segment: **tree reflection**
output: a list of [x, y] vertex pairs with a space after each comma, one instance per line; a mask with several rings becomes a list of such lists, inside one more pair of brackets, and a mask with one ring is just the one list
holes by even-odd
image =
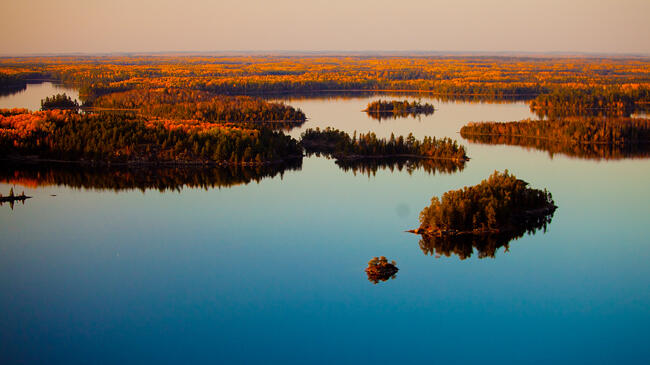
[[532, 235], [541, 230], [545, 233], [548, 225], [551, 223], [554, 213], [554, 209], [544, 216], [530, 215], [521, 220], [518, 225], [509, 230], [500, 233], [486, 234], [438, 235], [426, 234], [422, 234], [419, 243], [420, 248], [424, 254], [434, 256], [437, 258], [444, 256], [449, 257], [456, 254], [461, 260], [469, 258], [476, 251], [479, 259], [488, 257], [494, 258], [499, 248], [504, 247], [507, 253], [509, 250], [509, 245], [511, 241], [516, 240], [524, 236], [525, 234]]
[[585, 159], [604, 160], [610, 160], [630, 158], [646, 158], [650, 156], [650, 143], [632, 144], [607, 144], [585, 143], [567, 143], [563, 142], [537, 138], [515, 136], [499, 135], [469, 135], [461, 133], [462, 138], [474, 143], [497, 145], [508, 145], [525, 147], [548, 152], [551, 157], [558, 154]]
[[405, 171], [410, 174], [418, 170], [422, 170], [434, 176], [436, 173], [449, 174], [461, 171], [465, 168], [465, 161], [461, 161], [437, 159], [438, 160], [428, 159], [388, 158], [383, 159], [368, 159], [346, 160], [338, 160], [335, 162], [343, 171], [348, 172], [357, 173], [369, 176], [375, 176], [378, 170], [387, 170], [391, 172], [398, 171]]
[[0, 164], [0, 182], [34, 188], [52, 185], [88, 189], [121, 191], [126, 190], [139, 190], [180, 191], [183, 187], [196, 188], [219, 188], [258, 182], [265, 178], [271, 178], [278, 175], [282, 176], [285, 171], [300, 170], [302, 165], [302, 160], [294, 160], [290, 163], [255, 166], [235, 166], [213, 167], [195, 166], [173, 167], [84, 167], [77, 165]]

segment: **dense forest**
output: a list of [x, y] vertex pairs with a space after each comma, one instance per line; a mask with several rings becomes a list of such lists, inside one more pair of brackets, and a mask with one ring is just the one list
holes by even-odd
[[340, 130], [328, 128], [324, 130], [316, 129], [307, 129], [301, 136], [301, 142], [308, 153], [325, 153], [330, 154], [339, 160], [366, 158], [378, 158], [405, 157], [439, 159], [446, 159], [461, 162], [468, 160], [464, 147], [449, 138], [437, 139], [433, 137], [425, 137], [422, 141], [418, 140], [410, 133], [406, 139], [402, 136], [396, 138], [392, 133], [390, 139], [377, 138], [374, 133], [360, 134], [357, 138], [356, 131], [353, 137]]
[[616, 158], [638, 156], [648, 156], [650, 151], [650, 119], [578, 117], [549, 120], [525, 120], [517, 122], [497, 122], [469, 123], [461, 128], [461, 136], [473, 142], [496, 144], [505, 144], [525, 146], [548, 151], [552, 153], [562, 153], [572, 156], [590, 158]]
[[505, 57], [455, 57], [443, 56], [359, 57], [213, 56], [159, 56], [18, 57], [0, 59], [0, 75], [10, 76], [16, 74], [41, 73], [66, 84], [80, 88], [82, 100], [91, 101], [105, 94], [136, 89], [180, 88], [235, 95], [318, 92], [329, 90], [343, 90], [424, 91], [451, 97], [481, 96], [493, 100], [508, 98], [532, 99], [541, 94], [574, 89], [599, 90], [615, 86], [638, 103], [649, 103], [650, 71], [647, 60], [638, 58]]
[[46, 98], [41, 101], [41, 110], [62, 109], [75, 109], [79, 108], [79, 103], [75, 100], [74, 100], [69, 96], [64, 93], [62, 94], [57, 94]]
[[99, 163], [154, 163], [257, 164], [274, 163], [302, 157], [302, 150], [298, 142], [290, 137], [267, 128], [249, 129], [221, 125], [203, 124], [189, 126], [144, 120], [140, 117], [130, 114], [79, 114], [68, 111], [55, 110], [0, 117], [0, 152], [4, 155], [32, 155], [45, 159]]
[[519, 230], [521, 226], [526, 226], [531, 222], [545, 221], [546, 217], [552, 214], [556, 208], [550, 192], [529, 188], [527, 183], [506, 172], [502, 173], [496, 171], [488, 178], [477, 185], [453, 191], [446, 192], [441, 198], [433, 197], [430, 206], [424, 208], [420, 214], [420, 226], [414, 233], [438, 235], [449, 235], [491, 233], [498, 233]]
[[273, 164], [250, 166], [233, 165], [223, 166], [112, 166], [108, 167], [78, 166], [73, 166], [69, 164], [7, 163], [0, 163], [0, 182], [2, 183], [32, 188], [47, 186], [62, 186], [76, 188], [119, 191], [128, 190], [137, 190], [180, 191], [183, 187], [194, 188], [219, 188], [258, 182], [263, 179], [279, 175], [283, 176], [284, 172], [302, 169], [302, 159], [295, 159], [282, 164]]
[[216, 95], [202, 91], [171, 88], [150, 90], [139, 89], [105, 95], [96, 100], [91, 104], [96, 108], [124, 110], [136, 110], [144, 116], [180, 120], [194, 120], [212, 122], [247, 122], [251, 123], [288, 122], [304, 122], [306, 118], [303, 112], [285, 104], [276, 102], [268, 102], [264, 100], [247, 96], [234, 96]]
[[397, 100], [386, 101], [382, 100], [370, 102], [364, 111], [373, 118], [380, 120], [388, 116], [394, 118], [412, 116], [414, 117], [421, 114], [430, 115], [434, 113], [435, 109], [433, 105], [426, 103], [422, 103], [418, 101], [409, 102], [408, 100], [401, 101]]
[[624, 90], [619, 87], [609, 87], [605, 88], [590, 88], [586, 89], [576, 88], [568, 88], [556, 89], [549, 93], [542, 94], [530, 101], [530, 109], [542, 117], [548, 117], [555, 118], [563, 116], [588, 115], [609, 115], [628, 116], [637, 109], [635, 101], [646, 101], [650, 100], [650, 89], [646, 88], [641, 88]]

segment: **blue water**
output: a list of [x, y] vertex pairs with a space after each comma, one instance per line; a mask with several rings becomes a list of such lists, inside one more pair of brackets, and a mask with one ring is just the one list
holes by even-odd
[[[184, 188], [181, 192], [147, 190], [113, 191], [54, 186], [14, 185], [34, 197], [11, 209], [5, 204], [0, 209], [0, 363], [368, 363], [376, 361], [398, 363], [650, 363], [650, 224], [650, 159], [590, 161], [515, 147], [468, 144], [455, 132], [469, 120], [515, 120], [531, 116], [525, 104], [433, 103], [440, 109], [430, 117], [377, 122], [359, 112], [371, 98], [349, 98], [289, 100], [304, 110], [310, 119], [295, 135], [309, 127], [330, 125], [350, 131], [424, 135], [451, 136], [466, 145], [471, 159], [462, 171], [452, 174], [380, 170], [375, 176], [344, 172], [326, 158], [306, 158], [301, 169], [246, 185], [209, 189]], [[479, 182], [495, 170], [508, 170], [537, 188], [549, 188], [559, 207], [547, 232], [528, 235], [499, 250], [494, 258], [427, 256], [418, 248], [419, 237], [403, 231], [418, 226], [418, 213], [436, 195]], [[383, 255], [398, 262], [397, 278], [373, 285], [363, 271], [370, 258]], [[4, 182], [0, 189], [5, 194], [13, 184]]]

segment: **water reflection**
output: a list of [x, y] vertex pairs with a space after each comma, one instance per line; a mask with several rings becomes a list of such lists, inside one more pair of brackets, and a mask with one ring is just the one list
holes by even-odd
[[282, 176], [285, 171], [300, 170], [302, 166], [302, 160], [296, 160], [286, 164], [277, 164], [258, 166], [235, 166], [213, 167], [194, 166], [184, 167], [83, 167], [75, 165], [52, 165], [32, 164], [28, 165], [0, 164], [0, 182], [33, 188], [52, 185], [88, 189], [121, 191], [138, 189], [144, 191], [151, 189], [161, 191], [180, 191], [183, 187], [196, 188], [217, 188], [248, 184], [254, 181], [258, 182], [265, 178], [271, 178], [278, 175]]
[[621, 144], [567, 143], [536, 138], [515, 136], [493, 135], [468, 135], [461, 132], [461, 136], [465, 139], [471, 142], [476, 143], [496, 145], [510, 145], [536, 149], [548, 152], [551, 158], [556, 154], [562, 154], [571, 157], [599, 160], [612, 160], [630, 158], [646, 158], [650, 157], [650, 143], [634, 144]]
[[438, 159], [437, 160], [429, 159], [386, 158], [382, 159], [336, 160], [335, 162], [343, 171], [362, 174], [370, 176], [375, 176], [378, 170], [387, 170], [391, 172], [399, 171], [400, 172], [405, 171], [410, 174], [417, 170], [422, 170], [432, 175], [437, 173], [450, 174], [461, 171], [465, 168], [465, 161], [458, 161]]
[[494, 258], [499, 248], [504, 247], [507, 253], [509, 250], [509, 245], [511, 241], [516, 240], [522, 237], [526, 234], [532, 235], [541, 230], [545, 233], [548, 225], [551, 223], [555, 210], [551, 210], [549, 214], [542, 216], [529, 215], [517, 226], [510, 230], [494, 234], [467, 234], [451, 236], [441, 236], [426, 234], [421, 235], [419, 243], [420, 248], [424, 254], [434, 256], [437, 258], [444, 256], [449, 257], [456, 254], [461, 260], [471, 257], [475, 249], [479, 259], [488, 257]]
[[383, 120], [389, 120], [404, 119], [410, 117], [414, 119], [421, 120], [420, 116], [429, 116], [434, 114], [434, 111], [418, 112], [412, 112], [406, 111], [397, 113], [393, 112], [384, 112], [366, 111], [366, 114], [372, 119], [374, 119], [380, 122]]

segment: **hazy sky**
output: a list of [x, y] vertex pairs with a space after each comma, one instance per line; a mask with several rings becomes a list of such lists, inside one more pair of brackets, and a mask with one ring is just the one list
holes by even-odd
[[457, 51], [607, 52], [650, 53], [650, 0], [349, 0], [173, 0], [0, 0], [0, 10], [3, 15], [0, 25], [0, 54], [72, 52], [205, 51], [238, 50], [340, 50], [345, 51], [384, 50]]

